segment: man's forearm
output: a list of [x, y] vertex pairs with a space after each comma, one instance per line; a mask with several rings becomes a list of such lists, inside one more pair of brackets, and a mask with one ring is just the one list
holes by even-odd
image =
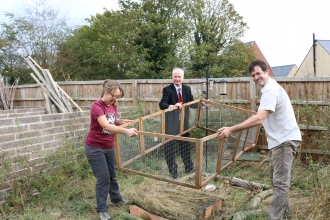
[[258, 116], [257, 115], [253, 115], [253, 116], [249, 118], [243, 122], [239, 124], [232, 126], [233, 132], [241, 131], [242, 130], [251, 128], [258, 125], [262, 124], [263, 120], [264, 119], [262, 119]]

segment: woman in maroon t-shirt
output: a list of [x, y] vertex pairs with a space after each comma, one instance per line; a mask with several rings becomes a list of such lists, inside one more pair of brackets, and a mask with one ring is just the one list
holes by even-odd
[[97, 205], [96, 210], [98, 213], [101, 220], [107, 220], [111, 219], [107, 211], [108, 207], [106, 201], [109, 193], [111, 205], [123, 205], [128, 203], [122, 197], [119, 191], [119, 187], [116, 178], [116, 164], [114, 146], [114, 133], [119, 133], [127, 135], [129, 137], [135, 137], [137, 134], [134, 128], [127, 129], [117, 126], [128, 122], [131, 120], [121, 119], [117, 118], [118, 115], [116, 101], [125, 95], [119, 82], [107, 79], [103, 83], [103, 88], [101, 98], [93, 103], [90, 112], [91, 117], [90, 126], [90, 130], [85, 141], [85, 153], [89, 163], [97, 180], [96, 183], [96, 197]]

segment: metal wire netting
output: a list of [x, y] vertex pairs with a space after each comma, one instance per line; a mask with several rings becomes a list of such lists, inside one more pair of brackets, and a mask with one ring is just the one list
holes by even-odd
[[133, 127], [138, 130], [139, 136], [133, 138], [129, 138], [121, 134], [117, 134], [117, 152], [120, 155], [117, 162], [118, 168], [153, 178], [176, 183], [193, 188], [199, 188], [211, 180], [208, 177], [216, 175], [233, 162], [246, 150], [253, 147], [256, 144], [260, 126], [234, 133], [228, 138], [221, 142], [216, 133], [219, 128], [225, 126], [231, 126], [240, 123], [256, 113], [242, 109], [213, 102], [211, 108], [203, 108], [201, 99], [190, 103], [186, 103], [181, 110], [173, 108], [157, 112], [147, 116], [137, 119], [132, 123], [124, 127]]

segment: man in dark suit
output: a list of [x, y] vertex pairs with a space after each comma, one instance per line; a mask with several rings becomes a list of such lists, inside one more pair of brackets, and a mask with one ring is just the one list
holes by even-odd
[[[166, 125], [165, 134], [176, 135], [180, 133], [180, 117], [182, 105], [184, 103], [190, 102], [194, 100], [191, 91], [190, 87], [182, 84], [184, 77], [184, 71], [180, 68], [174, 68], [172, 72], [172, 77], [173, 83], [163, 88], [163, 92], [161, 100], [159, 104], [160, 109], [164, 110], [176, 106], [181, 110], [177, 110], [166, 112], [165, 117], [165, 121]], [[190, 142], [180, 141], [171, 141], [165, 144], [165, 157], [168, 168], [171, 175], [173, 179], [178, 179], [177, 166], [175, 160], [176, 143], [180, 149], [180, 154], [184, 164], [186, 173], [194, 172], [194, 166], [191, 160], [190, 150]], [[184, 128], [185, 130], [189, 128], [189, 110], [188, 106], [185, 110]], [[182, 135], [185, 137], [189, 137], [189, 133]]]

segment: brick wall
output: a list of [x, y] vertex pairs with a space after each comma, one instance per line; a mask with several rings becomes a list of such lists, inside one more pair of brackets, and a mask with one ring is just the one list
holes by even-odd
[[[14, 158], [23, 158], [36, 165], [35, 167], [20, 167], [18, 163], [12, 163], [13, 172], [19, 173], [29, 168], [32, 171], [37, 171], [38, 167], [44, 163], [43, 156], [54, 153], [56, 149], [63, 146], [67, 142], [83, 143], [89, 128], [90, 118], [88, 109], [81, 112], [67, 113], [46, 114], [45, 108], [24, 108], [26, 109], [2, 110], [0, 112], [0, 163], [3, 163], [7, 159], [13, 159], [10, 161], [15, 161]], [[126, 107], [119, 108], [119, 116], [123, 118], [128, 115], [131, 109]], [[0, 195], [9, 189], [8, 184], [2, 182], [0, 185]], [[10, 179], [5, 180], [10, 182]]]

